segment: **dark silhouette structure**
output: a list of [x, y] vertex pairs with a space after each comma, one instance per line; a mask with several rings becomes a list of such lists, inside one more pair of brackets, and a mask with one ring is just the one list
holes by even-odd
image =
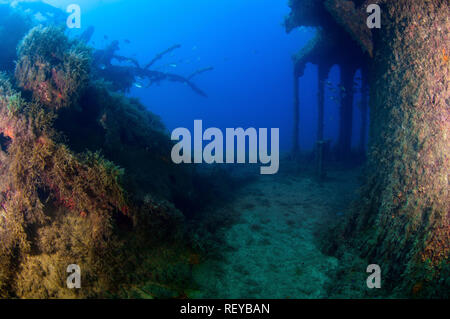
[[[350, 85], [352, 74], [359, 67], [366, 66], [369, 73], [363, 67], [363, 91], [370, 85], [370, 135], [367, 170], [360, 198], [354, 205], [348, 221], [327, 238], [328, 251], [342, 256], [344, 249], [355, 248], [367, 261], [379, 263], [385, 280], [384, 293], [413, 297], [449, 297], [450, 266], [448, 260], [450, 249], [450, 194], [449, 190], [450, 154], [449, 62], [448, 47], [450, 40], [449, 2], [445, 0], [397, 0], [363, 1], [329, 0], [323, 1], [291, 0], [292, 13], [287, 21], [288, 30], [297, 25], [317, 25], [328, 38], [320, 38], [295, 60], [299, 76], [306, 61], [321, 63], [337, 63], [341, 66], [344, 88]], [[348, 120], [350, 98], [343, 99], [339, 149], [342, 155], [348, 151]], [[366, 6], [375, 3], [382, 7], [382, 28], [373, 31], [366, 26]], [[358, 53], [356, 42], [363, 50]], [[367, 52], [365, 59], [362, 52]]]
[[357, 70], [363, 68], [367, 63], [366, 61], [372, 50], [370, 46], [363, 52], [357, 41], [354, 40], [350, 34], [342, 29], [328, 8], [323, 1], [291, 1], [292, 13], [285, 19], [285, 26], [288, 33], [297, 26], [317, 27], [317, 35], [299, 52], [293, 57], [294, 67], [294, 128], [293, 153], [298, 152], [298, 117], [301, 113], [298, 98], [299, 91], [297, 78], [303, 75], [307, 63], [318, 65], [318, 83], [319, 87], [318, 102], [317, 140], [322, 142], [324, 127], [324, 104], [325, 84], [331, 67], [338, 65], [341, 71], [341, 97], [339, 137], [336, 152], [337, 157], [344, 160], [351, 156], [352, 119], [353, 111], [353, 90], [354, 76]]

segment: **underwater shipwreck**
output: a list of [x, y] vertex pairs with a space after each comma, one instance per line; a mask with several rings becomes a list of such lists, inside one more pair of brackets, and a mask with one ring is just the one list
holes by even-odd
[[[138, 100], [126, 94], [135, 84], [149, 86], [166, 80], [185, 85], [194, 93], [206, 99], [208, 93], [195, 84], [196, 77], [214, 70], [210, 66], [194, 70], [187, 76], [155, 70], [154, 64], [181, 46], [176, 44], [157, 55], [146, 64], [119, 54], [118, 41], [112, 41], [103, 49], [95, 49], [88, 45], [94, 30], [89, 28], [82, 35], [69, 37], [65, 31], [65, 12], [56, 10], [45, 22], [35, 20], [34, 10], [54, 10], [48, 5], [24, 7], [0, 4], [0, 298], [212, 298], [216, 297], [335, 298], [448, 298], [450, 290], [450, 204], [449, 183], [450, 163], [449, 2], [445, 0], [354, 0], [289, 0], [291, 11], [283, 24], [288, 33], [300, 26], [317, 28], [316, 36], [299, 52], [293, 56], [293, 118], [294, 134], [292, 150], [279, 166], [312, 168], [298, 175], [296, 168], [283, 170], [274, 183], [296, 200], [294, 183], [314, 190], [327, 183], [344, 192], [346, 185], [326, 181], [335, 163], [353, 161], [363, 165], [363, 181], [357, 195], [345, 209], [346, 213], [333, 222], [328, 219], [310, 231], [317, 247], [291, 245], [297, 250], [321, 250], [327, 276], [317, 279], [325, 288], [307, 287], [297, 295], [289, 291], [268, 295], [256, 289], [258, 277], [242, 282], [246, 292], [225, 294], [226, 284], [207, 287], [215, 275], [230, 280], [219, 269], [223, 254], [237, 252], [224, 244], [227, 229], [243, 223], [236, 208], [230, 208], [242, 187], [248, 187], [262, 206], [271, 207], [262, 191], [273, 191], [270, 184], [263, 184], [262, 190], [254, 190], [247, 174], [214, 167], [201, 167], [173, 164], [170, 155], [173, 143], [161, 119]], [[299, 150], [299, 119], [302, 115], [299, 81], [308, 62], [318, 66], [318, 102], [317, 147], [311, 155]], [[339, 110], [339, 136], [336, 148], [329, 148], [324, 138], [324, 91], [330, 68], [339, 65], [344, 94]], [[357, 149], [352, 149], [353, 80], [358, 69], [362, 76], [363, 119], [370, 112], [370, 123], [362, 122], [361, 131], [370, 130], [367, 153], [364, 133]], [[383, 283], [381, 292], [365, 288], [366, 265], [381, 264]], [[76, 264], [83, 270], [83, 289], [67, 289], [67, 265]], [[368, 4], [377, 4], [382, 7], [382, 28], [370, 30], [366, 24]], [[271, 237], [253, 239], [270, 258], [268, 269], [275, 268], [281, 257], [271, 250]], [[274, 219], [251, 216], [249, 229], [263, 236]], [[314, 268], [314, 263], [293, 267], [293, 282]], [[299, 231], [296, 241], [305, 234], [293, 216], [285, 213], [287, 225]], [[232, 270], [244, 277], [254, 275], [251, 268], [235, 263]], [[245, 209], [252, 210], [256, 203], [240, 202]], [[293, 210], [280, 200], [277, 205], [287, 212]]]

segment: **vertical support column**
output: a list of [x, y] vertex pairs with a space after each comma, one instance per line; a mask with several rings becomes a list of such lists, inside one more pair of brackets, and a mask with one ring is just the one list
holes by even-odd
[[323, 140], [324, 132], [324, 112], [325, 90], [325, 81], [327, 77], [328, 73], [328, 68], [322, 64], [319, 64], [318, 67], [318, 115], [317, 134], [317, 138], [318, 142]]
[[325, 150], [324, 131], [324, 114], [325, 92], [325, 82], [327, 78], [329, 70], [328, 66], [319, 63], [318, 68], [318, 117], [317, 130], [316, 153], [316, 171], [319, 181], [322, 182], [326, 174], [324, 168], [324, 154]]

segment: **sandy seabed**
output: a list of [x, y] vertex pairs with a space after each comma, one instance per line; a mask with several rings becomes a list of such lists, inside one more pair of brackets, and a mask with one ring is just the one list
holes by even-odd
[[328, 173], [327, 180], [321, 184], [312, 177], [287, 175], [261, 176], [255, 181], [240, 189], [234, 201], [229, 204], [231, 209], [240, 211], [240, 220], [225, 232], [226, 247], [221, 260], [210, 260], [194, 269], [194, 277], [202, 288], [196, 297], [207, 298], [328, 298], [326, 286], [330, 281], [329, 273], [339, 265], [339, 261], [334, 257], [323, 254], [318, 247], [316, 233], [332, 220], [343, 218], [350, 202], [356, 197], [358, 170], [342, 170]]

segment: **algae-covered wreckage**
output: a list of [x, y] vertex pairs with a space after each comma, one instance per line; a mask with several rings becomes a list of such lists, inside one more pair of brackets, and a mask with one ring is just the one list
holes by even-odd
[[[92, 51], [82, 41], [68, 39], [62, 28], [40, 26], [31, 29], [18, 46], [15, 73], [0, 73], [0, 296], [28, 298], [121, 297], [137, 296], [150, 297], [183, 297], [191, 286], [191, 266], [201, 258], [184, 228], [184, 217], [200, 206], [198, 198], [207, 199], [207, 195], [193, 185], [199, 177], [191, 170], [173, 164], [167, 157], [173, 144], [161, 121], [136, 100], [108, 90], [104, 82], [91, 77]], [[66, 289], [67, 265], [76, 264], [83, 270], [84, 289]], [[144, 293], [149, 284], [153, 289]]]
[[[367, 177], [360, 196], [346, 225], [338, 227], [335, 233], [325, 239], [326, 250], [342, 256], [346, 247], [352, 247], [369, 261], [381, 265], [386, 290], [398, 296], [424, 297], [449, 296], [450, 276], [449, 256], [450, 248], [450, 196], [449, 192], [450, 152], [450, 92], [448, 55], [450, 39], [449, 2], [445, 0], [399, 0], [359, 1], [337, 0], [316, 1], [306, 0], [290, 0], [292, 11], [286, 22], [287, 30], [303, 25], [319, 27], [321, 36], [295, 57], [296, 77], [300, 76], [306, 62], [316, 62], [313, 57], [322, 55], [335, 57], [322, 60], [322, 68], [329, 68], [329, 61], [344, 64], [344, 74], [349, 67], [345, 56], [356, 57], [351, 59], [350, 71], [361, 62], [366, 63], [371, 99], [370, 147], [368, 152]], [[369, 4], [379, 4], [382, 14], [381, 28], [370, 30], [366, 24], [366, 9]], [[337, 43], [328, 39], [337, 33], [342, 41]], [[363, 49], [356, 52], [356, 45]]]

